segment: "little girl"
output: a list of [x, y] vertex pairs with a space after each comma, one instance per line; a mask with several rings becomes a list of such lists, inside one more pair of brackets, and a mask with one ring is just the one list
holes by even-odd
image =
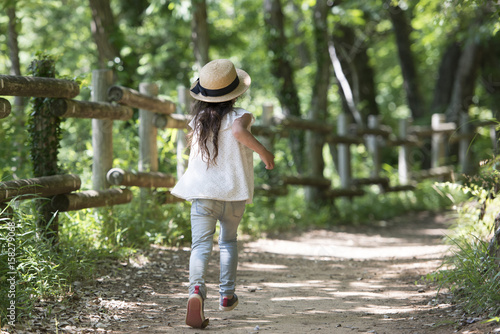
[[245, 209], [245, 204], [252, 203], [254, 188], [253, 161], [252, 151], [257, 152], [267, 169], [274, 169], [274, 155], [265, 148], [250, 132], [250, 128], [254, 121], [253, 114], [243, 109], [234, 107], [236, 99], [249, 88], [252, 79], [245, 71], [235, 68], [231, 60], [219, 59], [210, 62], [201, 69], [199, 78], [191, 88], [190, 94], [195, 100], [192, 109], [192, 119], [189, 125], [192, 130], [189, 135], [191, 149], [188, 168], [171, 192], [174, 196], [192, 201], [191, 214], [192, 242], [189, 269], [189, 297], [187, 306], [186, 325], [197, 328], [205, 328], [210, 320], [204, 318], [204, 301], [207, 295], [205, 276], [212, 249], [216, 223], [220, 221], [219, 245], [220, 249], [220, 302], [219, 309], [223, 311], [232, 311], [238, 303], [238, 298], [235, 292], [235, 282], [238, 259], [237, 246], [237, 230]]

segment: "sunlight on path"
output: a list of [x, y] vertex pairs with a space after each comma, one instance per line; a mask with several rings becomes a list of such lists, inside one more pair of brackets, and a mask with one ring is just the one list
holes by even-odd
[[257, 241], [249, 243], [246, 246], [254, 251], [286, 255], [299, 255], [309, 257], [329, 257], [343, 259], [381, 259], [423, 257], [440, 257], [445, 255], [449, 250], [449, 246], [440, 244], [433, 245], [429, 245], [429, 239], [426, 243], [420, 242], [410, 242], [401, 238], [375, 236], [371, 236], [363, 234], [357, 234], [345, 235], [347, 233], [325, 232], [329, 236], [324, 238], [310, 237], [307, 234], [295, 240], [261, 239]]

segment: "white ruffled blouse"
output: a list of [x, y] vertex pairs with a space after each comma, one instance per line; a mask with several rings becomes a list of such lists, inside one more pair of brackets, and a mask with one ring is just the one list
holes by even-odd
[[[240, 201], [245, 200], [247, 204], [252, 203], [254, 188], [253, 151], [237, 141], [233, 135], [231, 130], [233, 122], [247, 113], [252, 115], [252, 121], [248, 129], [254, 122], [253, 116], [250, 112], [240, 108], [235, 108], [232, 112], [228, 113], [222, 120], [219, 132], [218, 153], [216, 160], [216, 164], [211, 164], [207, 169], [207, 162], [203, 161], [199, 149], [196, 139], [196, 133], [194, 136], [189, 159], [188, 167], [186, 171], [175, 186], [171, 191], [172, 195], [191, 201], [194, 199], [209, 199], [225, 201]], [[188, 124], [191, 128], [195, 129], [194, 119]]]

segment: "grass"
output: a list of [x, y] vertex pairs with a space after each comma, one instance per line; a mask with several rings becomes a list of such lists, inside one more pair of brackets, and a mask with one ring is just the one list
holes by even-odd
[[[189, 205], [184, 203], [173, 205], [159, 205], [151, 200], [142, 201], [137, 193], [132, 203], [118, 206], [59, 213], [59, 242], [56, 247], [52, 247], [52, 242], [43, 238], [40, 229], [37, 225], [37, 211], [33, 200], [16, 201], [12, 200], [2, 212], [12, 209], [13, 217], [0, 216], [0, 245], [0, 316], [2, 325], [7, 323], [8, 308], [12, 300], [16, 303], [16, 322], [22, 322], [32, 317], [33, 308], [38, 301], [46, 299], [62, 299], [71, 289], [71, 284], [76, 281], [84, 281], [92, 278], [100, 261], [127, 257], [140, 248], [146, 248], [152, 244], [167, 244], [173, 246], [189, 243], [190, 237]], [[15, 280], [15, 292], [10, 289], [12, 280]], [[10, 260], [15, 259], [15, 264]]]
[[439, 281], [440, 289], [447, 288], [452, 294], [453, 298], [453, 302], [459, 304], [467, 314], [477, 314], [491, 316], [495, 316], [500, 314], [500, 271], [497, 263], [498, 259], [488, 256], [487, 250], [488, 244], [479, 239], [474, 242], [454, 240], [456, 250], [453, 255], [444, 262], [443, 267], [448, 269], [443, 269], [431, 276]]
[[[100, 259], [123, 257], [128, 249], [106, 246], [98, 237], [96, 222], [90, 219], [85, 222], [72, 217], [72, 226], [65, 225], [64, 219], [61, 219], [60, 243], [54, 248], [51, 241], [41, 237], [40, 229], [36, 226], [37, 214], [32, 200], [19, 202], [11, 201], [9, 207], [15, 206], [12, 217], [7, 217], [0, 218], [0, 315], [3, 325], [7, 322], [8, 308], [11, 302], [15, 301], [16, 311], [16, 323], [24, 321], [31, 318], [33, 309], [37, 302], [43, 299], [60, 299], [70, 290], [72, 282], [85, 280], [91, 278]], [[15, 290], [10, 289], [12, 281], [15, 281]], [[81, 230], [76, 234], [71, 232], [77, 227]], [[11, 259], [15, 257], [15, 264]]]
[[[257, 236], [264, 233], [270, 234], [288, 231], [300, 231], [312, 228], [325, 228], [342, 224], [358, 225], [369, 224], [377, 221], [390, 219], [414, 211], [437, 211], [448, 208], [454, 204], [450, 198], [443, 195], [441, 191], [436, 191], [436, 185], [431, 181], [424, 181], [418, 185], [414, 191], [395, 192], [380, 194], [378, 187], [367, 187], [365, 196], [355, 197], [351, 200], [341, 198], [334, 201], [332, 205], [310, 208], [304, 200], [304, 193], [303, 188], [290, 188], [290, 193], [284, 197], [279, 197], [273, 200], [265, 197], [255, 197], [253, 205], [248, 207], [241, 225], [244, 233]], [[452, 189], [447, 189], [456, 198], [466, 198], [463, 194]]]
[[494, 229], [494, 219], [500, 210], [500, 200], [490, 195], [486, 189], [475, 185], [455, 186], [463, 192], [472, 195], [469, 200], [456, 205], [456, 223], [450, 228], [447, 242], [451, 244], [454, 250], [453, 255], [445, 260], [441, 269], [428, 277], [438, 281], [441, 290], [445, 289], [451, 292], [454, 302], [462, 307], [465, 313], [495, 317], [500, 314], [500, 259], [490, 256], [488, 252], [489, 240]]

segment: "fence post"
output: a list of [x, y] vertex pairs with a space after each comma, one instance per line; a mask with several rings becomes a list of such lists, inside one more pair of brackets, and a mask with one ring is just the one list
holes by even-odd
[[[409, 182], [409, 145], [405, 144], [401, 144], [399, 149], [398, 162], [398, 167], [399, 183], [402, 185], [407, 185]], [[405, 119], [399, 119], [399, 139], [403, 140], [407, 139], [409, 125], [411, 119], [407, 118]]]
[[[112, 120], [108, 120], [92, 119], [92, 144], [94, 153], [93, 157], [92, 176], [92, 184], [94, 190], [103, 190], [109, 187], [106, 177], [107, 171], [112, 168], [113, 156], [113, 138], [112, 134], [113, 122]], [[95, 102], [100, 102], [107, 101], [107, 90], [113, 83], [113, 74], [112, 70], [104, 69], [92, 71], [92, 95], [91, 100]]]
[[459, 142], [459, 162], [461, 166], [461, 173], [468, 174], [471, 170], [471, 165], [470, 160], [468, 155], [470, 146], [470, 140], [467, 136], [471, 130], [471, 125], [469, 121], [469, 117], [467, 113], [460, 113], [460, 130], [461, 138]]
[[[438, 167], [444, 163], [445, 157], [445, 137], [443, 133], [432, 133], [431, 146], [431, 167], [434, 168]], [[445, 114], [433, 114], [431, 121], [431, 127], [434, 132], [440, 130], [440, 126], [445, 120]]]
[[496, 131], [497, 125], [494, 125], [489, 127], [490, 137], [492, 145], [493, 155], [496, 156], [497, 156], [498, 152], [498, 144], [497, 129]]
[[[185, 172], [187, 165], [186, 161], [183, 156], [184, 155], [187, 144], [186, 134], [184, 130], [178, 128], [177, 133], [177, 145], [176, 149], [177, 161], [177, 179], [180, 179]], [[188, 90], [183, 86], [177, 86], [178, 99], [178, 103], [177, 114], [187, 114], [189, 111], [189, 97]]]
[[[154, 125], [154, 113], [148, 110], [143, 109], [139, 109], [139, 159], [138, 170], [141, 172], [158, 171], [157, 133], [157, 129]], [[153, 83], [139, 83], [139, 92], [145, 95], [155, 97], [158, 95], [158, 86]]]
[[[273, 123], [274, 107], [273, 103], [267, 102], [262, 105], [261, 125], [265, 128], [270, 129]], [[272, 152], [274, 152], [275, 136], [272, 134], [268, 136], [265, 135], [260, 137], [259, 139], [266, 148]], [[271, 189], [275, 188], [280, 182], [279, 174], [275, 173], [266, 173], [264, 181], [268, 183]], [[270, 195], [269, 199], [269, 203], [273, 205], [276, 201], [276, 197]], [[306, 197], [308, 192], [306, 189]]]
[[[270, 127], [272, 123], [272, 119], [274, 112], [274, 108], [273, 104], [269, 103], [264, 103], [262, 107], [262, 115], [261, 122], [262, 126], [266, 127]], [[266, 136], [261, 139], [262, 143], [268, 150], [272, 151], [273, 149], [273, 142], [272, 138]]]
[[[379, 144], [378, 135], [367, 135], [367, 147], [372, 157], [373, 165], [373, 169], [371, 172], [371, 177], [379, 177], [381, 169], [381, 164], [380, 149]], [[368, 115], [368, 128], [373, 129], [378, 129], [380, 124], [380, 117], [376, 115]]]
[[[341, 188], [344, 189], [350, 188], [351, 184], [350, 156], [350, 144], [345, 144], [341, 143], [343, 144], [338, 144], [338, 168], [341, 184]], [[343, 112], [338, 116], [337, 125], [337, 135], [341, 137], [348, 135], [348, 124], [347, 117]]]

